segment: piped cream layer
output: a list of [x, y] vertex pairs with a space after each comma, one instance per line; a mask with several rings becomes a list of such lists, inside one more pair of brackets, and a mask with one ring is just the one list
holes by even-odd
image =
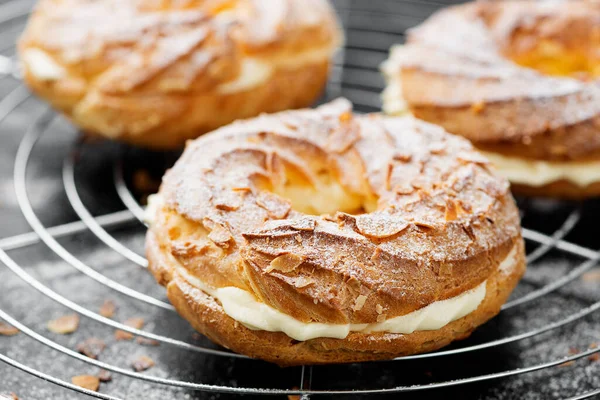
[[[301, 53], [281, 58], [277, 60], [263, 60], [253, 57], [247, 57], [242, 60], [241, 68], [239, 76], [234, 80], [217, 86], [217, 92], [225, 94], [229, 94], [246, 91], [261, 85], [267, 82], [278, 68], [293, 69], [298, 69], [329, 60], [335, 52], [335, 48], [327, 47], [325, 48], [308, 50]], [[66, 71], [63, 67], [56, 63], [50, 55], [42, 50], [33, 48], [25, 51], [22, 60], [24, 65], [33, 76], [40, 80], [47, 81], [59, 80], [66, 76]]]
[[[381, 322], [365, 324], [332, 324], [313, 322], [302, 322], [260, 301], [252, 294], [242, 289], [234, 287], [213, 288], [187, 272], [185, 268], [179, 267], [176, 272], [193, 286], [218, 300], [221, 304], [226, 314], [250, 329], [284, 333], [295, 340], [304, 341], [321, 337], [342, 339], [347, 337], [350, 332], [360, 332], [364, 333], [377, 332], [408, 334], [418, 331], [436, 330], [471, 313], [477, 309], [486, 295], [486, 280], [474, 288], [452, 298], [434, 302], [425, 307], [405, 315], [392, 318]], [[498, 267], [501, 272], [507, 274], [516, 267], [516, 245]]]
[[566, 180], [581, 187], [585, 187], [595, 182], [600, 181], [600, 161], [571, 162], [556, 162], [536, 160], [529, 160], [517, 157], [511, 157], [489, 152], [482, 152], [497, 168], [499, 173], [503, 176], [507, 178], [510, 182], [532, 186], [541, 186], [562, 180]]

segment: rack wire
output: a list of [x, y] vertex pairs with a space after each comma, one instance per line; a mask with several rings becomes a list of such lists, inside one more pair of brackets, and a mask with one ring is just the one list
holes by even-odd
[[[171, 314], [175, 310], [166, 300], [133, 288], [132, 284], [147, 266], [147, 260], [114, 231], [127, 232], [138, 238], [143, 235], [143, 208], [131, 184], [131, 157], [137, 150], [121, 146], [111, 149], [109, 159], [112, 164], [111, 179], [114, 186], [114, 201], [120, 201], [124, 209], [99, 215], [82, 195], [76, 173], [86, 165], [90, 145], [82, 138], [75, 140], [63, 161], [61, 179], [65, 195], [78, 220], [48, 227], [42, 221], [31, 199], [27, 182], [36, 147], [58, 117], [49, 107], [43, 109], [26, 128], [15, 157], [14, 170], [14, 189], [18, 206], [33, 231], [0, 239], [0, 268], [13, 273], [32, 289], [66, 309], [103, 326], [157, 341], [164, 345], [159, 352], [182, 351], [182, 357], [191, 357], [191, 353], [199, 354], [215, 363], [239, 362], [250, 363], [250, 368], [265, 368], [262, 362], [216, 347], [205, 341], [202, 345], [152, 331], [134, 328], [101, 315], [67, 297], [43, 282], [12, 256], [11, 252], [43, 245], [56, 257], [98, 285], [134, 302]], [[0, 319], [14, 326], [30, 339], [43, 345], [51, 358], [53, 352], [69, 357], [85, 365], [101, 368], [123, 377], [169, 388], [229, 394], [309, 396], [326, 395], [366, 395], [428, 391], [497, 380], [550, 369], [592, 356], [600, 351], [595, 347], [534, 363], [444, 380], [375, 387], [357, 378], [346, 386], [315, 387], [314, 383], [323, 369], [304, 367], [281, 370], [290, 386], [254, 387], [160, 376], [150, 373], [139, 373], [112, 363], [86, 357], [33, 328], [6, 310], [0, 308]], [[334, 1], [346, 30], [347, 42], [336, 62], [327, 91], [327, 99], [343, 95], [350, 99], [359, 111], [367, 112], [380, 110], [379, 94], [384, 84], [377, 69], [392, 44], [401, 43], [406, 29], [417, 24], [435, 10], [450, 3], [412, 0], [393, 1], [385, 0], [360, 1], [340, 0]], [[540, 213], [530, 199], [519, 202], [524, 220], [523, 235], [527, 241], [528, 263], [532, 266], [522, 285], [527, 287], [503, 306], [502, 313], [509, 319], [518, 312], [564, 290], [598, 264], [600, 253], [596, 250], [566, 239], [581, 223], [584, 208], [582, 204], [561, 204], [535, 218], [531, 228], [526, 224], [529, 212]], [[523, 341], [536, 339], [586, 321], [600, 309], [600, 301], [594, 299], [573, 312], [547, 321], [538, 326], [490, 340], [469, 342], [432, 353], [402, 357], [385, 364], [385, 368], [413, 363], [446, 359], [450, 357], [477, 357], [485, 350], [505, 348]], [[0, 61], [0, 84], [10, 80], [17, 84], [0, 100], [0, 125], [32, 96], [21, 83], [16, 63], [13, 37], [20, 31], [32, 5], [31, 1], [11, 0], [0, 5], [0, 40]], [[111, 278], [87, 263], [60, 240], [86, 233], [92, 233], [99, 242], [119, 255], [132, 275], [130, 281], [124, 282]], [[116, 399], [120, 397], [86, 390], [70, 383], [64, 379], [28, 366], [31, 360], [18, 360], [8, 356], [4, 350], [0, 354], [0, 361], [33, 376], [77, 393], [103, 399]], [[535, 265], [542, 264], [552, 253], [578, 260], [560, 277], [540, 284], [535, 274]], [[571, 399], [589, 398], [600, 394], [600, 389], [591, 388], [581, 393], [573, 391]], [[555, 215], [556, 207], [560, 207], [561, 222], [549, 224], [548, 215]], [[368, 370], [367, 364], [357, 364], [356, 368]]]

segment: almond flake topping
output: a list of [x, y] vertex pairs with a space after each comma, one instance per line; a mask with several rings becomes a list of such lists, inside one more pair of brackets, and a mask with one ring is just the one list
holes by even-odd
[[367, 297], [368, 296], [363, 295], [359, 295], [356, 299], [353, 308], [354, 311], [359, 311], [363, 308], [365, 303], [366, 303]]
[[274, 270], [280, 271], [286, 273], [295, 270], [304, 260], [302, 256], [297, 255], [289, 253], [277, 257], [271, 261], [269, 267], [267, 267], [266, 272], [270, 272]]
[[388, 214], [375, 213], [371, 214], [366, 214], [356, 217], [356, 227], [359, 232], [360, 233], [366, 236], [376, 238], [386, 238], [397, 234], [403, 231], [409, 226], [408, 222]]

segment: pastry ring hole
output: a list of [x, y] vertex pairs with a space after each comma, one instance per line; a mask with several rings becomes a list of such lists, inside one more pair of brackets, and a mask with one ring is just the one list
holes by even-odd
[[[533, 45], [527, 46], [527, 50], [523, 50], [519, 51], [518, 49], [526, 46], [520, 46], [518, 41], [511, 45], [512, 49], [508, 49], [505, 53], [507, 57], [517, 64], [529, 68], [533, 69], [545, 75], [554, 76], [570, 77], [585, 81], [597, 79], [600, 77], [600, 47], [598, 40], [592, 41], [586, 41], [584, 37], [577, 46], [555, 40], [535, 38]], [[525, 42], [524, 38], [521, 42]]]
[[377, 209], [377, 198], [371, 195], [352, 192], [349, 188], [343, 185], [333, 169], [324, 167], [313, 168], [309, 166], [307, 170], [283, 161], [283, 170], [278, 180], [271, 180], [271, 184], [263, 188], [281, 197], [290, 201], [293, 209], [301, 213], [311, 215], [320, 215], [327, 214], [334, 215], [337, 211], [355, 215], [373, 212]]

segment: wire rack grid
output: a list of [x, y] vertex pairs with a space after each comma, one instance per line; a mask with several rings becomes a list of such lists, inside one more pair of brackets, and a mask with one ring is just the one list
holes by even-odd
[[[0, 100], [0, 121], [2, 125], [26, 105], [34, 103], [32, 115], [17, 125], [22, 134], [13, 162], [14, 201], [32, 231], [0, 238], [1, 277], [10, 274], [41, 300], [40, 307], [52, 302], [65, 312], [75, 313], [104, 333], [117, 329], [161, 344], [152, 351], [166, 363], [192, 364], [181, 372], [168, 368], [143, 373], [133, 371], [114, 353], [117, 362], [95, 360], [72, 350], [75, 346], [40, 329], [40, 313], [29, 319], [19, 300], [11, 301], [0, 295], [0, 319], [17, 328], [26, 341], [39, 344], [39, 357], [50, 358], [59, 357], [61, 363], [78, 363], [80, 369], [100, 368], [115, 373], [114, 381], [141, 382], [159, 390], [161, 398], [193, 396], [197, 393], [294, 396], [353, 396], [392, 393], [437, 393], [474, 386], [490, 395], [506, 393], [507, 387], [493, 385], [501, 378], [519, 379], [529, 374], [534, 383], [528, 386], [529, 391], [547, 383], [534, 372], [539, 371], [555, 376], [577, 360], [593, 359], [600, 349], [593, 345], [600, 323], [593, 319], [600, 306], [594, 285], [585, 282], [600, 259], [592, 238], [599, 233], [587, 222], [597, 214], [598, 203], [575, 204], [538, 200], [520, 199], [530, 269], [512, 299], [504, 305], [501, 316], [482, 329], [487, 332], [438, 352], [399, 358], [390, 362], [321, 367], [276, 368], [217, 347], [206, 340], [191, 335], [188, 327], [182, 335], [172, 324], [182, 326], [163, 293], [139, 282], [148, 264], [142, 253], [143, 222], [139, 191], [132, 186], [137, 168], [145, 168], [158, 178], [178, 155], [150, 153], [110, 143], [88, 143], [84, 137], [73, 141], [73, 129], [33, 97], [21, 83], [15, 58], [14, 38], [19, 34], [33, 3], [28, 0], [13, 0], [0, 4], [0, 90], [7, 92]], [[348, 38], [336, 61], [327, 90], [327, 100], [342, 95], [350, 99], [360, 112], [378, 111], [383, 84], [378, 68], [392, 44], [403, 42], [403, 32], [449, 2], [374, 0], [370, 1], [334, 0]], [[51, 374], [33, 366], [30, 358], [16, 359], [9, 338], [0, 338], [0, 360], [12, 371], [20, 370], [36, 378], [67, 389], [69, 394], [83, 394], [102, 399], [131, 398], [129, 391], [90, 391], [74, 385], [54, 367]], [[157, 319], [140, 330], [97, 313], [90, 305], [97, 291], [120, 298], [127, 310], [138, 310]], [[50, 276], [20, 260], [23, 253], [39, 247], [37, 264], [50, 259], [86, 283], [82, 287], [56, 286]], [[588, 376], [600, 371], [589, 363], [587, 367], [568, 369], [578, 384], [570, 388], [563, 385], [556, 396], [583, 399], [599, 395], [598, 382]], [[549, 337], [558, 337], [561, 343], [533, 362], [511, 364], [502, 361], [527, 347], [544, 346]], [[30, 193], [38, 187], [30, 183], [38, 174], [60, 189], [64, 198], [55, 205]], [[46, 138], [59, 132], [56, 148], [68, 146], [59, 170], [49, 167], [40, 173], [39, 165], [48, 161]], [[429, 372], [434, 364], [446, 369], [448, 365], [463, 364], [454, 374]], [[559, 312], [541, 312], [540, 321], [530, 313], [556, 301]], [[568, 341], [583, 325], [583, 338]], [[0, 293], [9, 293], [5, 280], [0, 281]], [[494, 359], [483, 367], [476, 360], [484, 358]], [[100, 168], [104, 173], [97, 183], [93, 178]], [[575, 341], [580, 344], [577, 351], [568, 350]], [[104, 265], [114, 263], [118, 268], [104, 270]], [[0, 391], [11, 389], [3, 386], [0, 378]]]

